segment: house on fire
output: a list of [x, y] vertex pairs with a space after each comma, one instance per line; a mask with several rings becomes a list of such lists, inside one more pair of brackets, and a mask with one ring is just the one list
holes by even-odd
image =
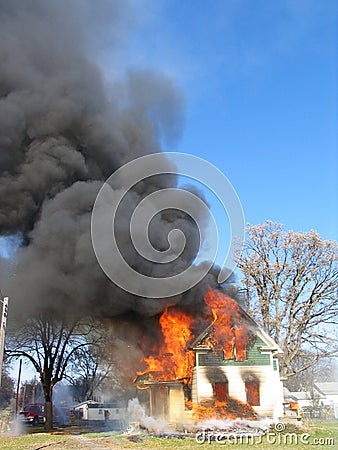
[[191, 416], [191, 411], [187, 405], [207, 408], [211, 410], [221, 406], [224, 410], [224, 417], [230, 410], [229, 417], [245, 417], [270, 418], [276, 420], [283, 415], [283, 387], [279, 372], [278, 357], [282, 355], [282, 350], [266, 332], [232, 299], [223, 296], [218, 307], [212, 308], [214, 320], [200, 335], [188, 343], [186, 351], [194, 362], [191, 368], [188, 379], [165, 379], [154, 374], [146, 379], [138, 379], [139, 388], [149, 390], [150, 415], [172, 422], [182, 422]]
[[249, 323], [251, 332], [243, 349], [236, 341], [236, 335], [231, 344], [225, 351], [213, 345], [213, 326], [208, 327], [191, 345], [195, 353], [195, 365], [193, 369], [191, 395], [193, 404], [228, 403], [229, 399], [236, 400], [241, 403], [250, 405], [259, 417], [268, 417], [276, 420], [283, 415], [283, 387], [279, 373], [278, 358], [282, 353], [280, 348], [265, 331], [258, 327], [248, 315], [244, 313], [246, 319]]

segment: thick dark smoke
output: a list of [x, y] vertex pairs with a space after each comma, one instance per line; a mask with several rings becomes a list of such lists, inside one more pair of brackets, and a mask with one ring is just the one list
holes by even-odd
[[[184, 98], [169, 78], [149, 71], [127, 70], [123, 79], [105, 81], [93, 55], [102, 42], [110, 44], [111, 64], [118, 64], [118, 55], [128, 34], [124, 30], [137, 22], [131, 12], [131, 4], [125, 0], [111, 2], [32, 0], [20, 1], [0, 1], [0, 211], [0, 235], [5, 236], [19, 235], [23, 243], [16, 256], [16, 263], [2, 271], [1, 287], [11, 298], [11, 313], [33, 314], [42, 309], [59, 313], [75, 313], [110, 318], [119, 316], [124, 320], [129, 313], [132, 321], [158, 314], [169, 304], [178, 304], [192, 311], [202, 311], [205, 285], [216, 286], [216, 275], [211, 272], [202, 283], [183, 295], [163, 300], [141, 299], [119, 289], [106, 277], [98, 264], [93, 251], [90, 234], [90, 221], [93, 204], [103, 182], [120, 166], [138, 156], [161, 151], [164, 143], [173, 145], [180, 136], [184, 123]], [[158, 176], [138, 184], [128, 197], [118, 216], [118, 235], [120, 247], [129, 263], [139, 271], [156, 276], [168, 275], [179, 272], [193, 261], [199, 242], [198, 230], [189, 217], [170, 210], [155, 217], [150, 228], [150, 240], [160, 250], [166, 248], [168, 232], [174, 228], [181, 229], [187, 238], [187, 248], [177, 262], [170, 267], [149, 263], [136, 254], [131, 244], [128, 227], [131, 212], [143, 197], [157, 189], [175, 185], [173, 177]]]
[[[0, 164], [1, 176], [0, 193], [2, 201], [1, 220], [1, 233], [26, 232], [33, 228], [45, 200], [53, 197], [77, 181], [104, 180], [118, 167], [128, 160], [140, 155], [160, 150], [160, 133], [169, 138], [174, 137], [181, 128], [182, 98], [169, 81], [157, 75], [146, 72], [129, 72], [124, 83], [110, 93], [106, 91], [99, 68], [85, 55], [86, 46], [83, 34], [88, 24], [75, 21], [81, 11], [74, 2], [34, 1], [16, 2], [3, 1], [1, 5], [1, 45], [0, 49], [1, 65], [0, 93], [1, 97]], [[112, 28], [117, 27], [122, 12], [115, 6], [111, 12], [111, 20], [106, 21]], [[117, 6], [121, 2], [111, 2]]]
[[[97, 2], [104, 8], [104, 12], [93, 9], [95, 2], [57, 1], [42, 0], [10, 1], [0, 1], [0, 58], [1, 62], [0, 85], [0, 199], [0, 234], [5, 235], [21, 234], [23, 244], [18, 253], [15, 273], [4, 281], [16, 311], [24, 312], [47, 308], [57, 311], [76, 311], [83, 314], [114, 316], [131, 311], [147, 316], [159, 313], [168, 302], [137, 298], [119, 289], [107, 279], [95, 259], [90, 238], [90, 220], [93, 204], [103, 181], [117, 168], [136, 157], [161, 150], [163, 142], [174, 144], [183, 129], [184, 103], [182, 95], [167, 77], [147, 71], [129, 70], [124, 78], [106, 83], [92, 54], [103, 27], [110, 29], [112, 61], [117, 64], [114, 54], [125, 37], [124, 27], [131, 22], [130, 5], [127, 1]], [[144, 262], [135, 254], [130, 243], [127, 224], [130, 213], [143, 196], [161, 187], [173, 185], [173, 178], [155, 177], [138, 185], [127, 199], [127, 212], [120, 212], [119, 240], [128, 261], [135, 267], [149, 274], [174, 273], [191, 262], [198, 246], [198, 236], [196, 228], [188, 217], [168, 211], [153, 220], [151, 240], [161, 249], [165, 247], [167, 234], [173, 228], [181, 228], [188, 238], [188, 246], [177, 266], [170, 269]], [[192, 307], [192, 300], [187, 296], [169, 299], [171, 303], [183, 301]], [[210, 275], [209, 284], [213, 283], [214, 277]]]

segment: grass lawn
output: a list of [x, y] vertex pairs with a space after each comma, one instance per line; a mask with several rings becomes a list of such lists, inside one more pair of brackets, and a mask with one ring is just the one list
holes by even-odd
[[[6, 436], [4, 437], [0, 435], [0, 449], [13, 450], [27, 450], [43, 448], [47, 445], [53, 443], [57, 444], [60, 449], [64, 448], [62, 444], [68, 439], [67, 436], [53, 435], [46, 433], [36, 433], [32, 434], [27, 434], [20, 436], [14, 437], [10, 437]], [[48, 448], [54, 448], [49, 446]]]
[[338, 440], [338, 421], [334, 422], [313, 422], [304, 424], [302, 429], [292, 426], [287, 426], [283, 432], [279, 433], [272, 429], [269, 435], [265, 435], [262, 439], [250, 437], [248, 442], [244, 437], [242, 442], [235, 443], [234, 437], [231, 442], [227, 442], [222, 435], [218, 435], [219, 442], [208, 443], [208, 434], [205, 435], [205, 442], [202, 443], [204, 435], [199, 435], [199, 444], [193, 436], [182, 439], [154, 437], [150, 435], [143, 435], [127, 436], [111, 432], [71, 434], [64, 434], [71, 430], [66, 429], [62, 432], [47, 433], [40, 431], [16, 437], [1, 436], [0, 443], [0, 449], [15, 450], [64, 449], [70, 450], [75, 449], [83, 450], [88, 449], [94, 450], [115, 449], [132, 449], [136, 450], [147, 449], [180, 449], [185, 450], [201, 448], [205, 447], [211, 449], [226, 447], [234, 449], [245, 449], [249, 448], [265, 450], [273, 448], [280, 449], [294, 449], [303, 450], [315, 447], [326, 449], [332, 449], [337, 448]]

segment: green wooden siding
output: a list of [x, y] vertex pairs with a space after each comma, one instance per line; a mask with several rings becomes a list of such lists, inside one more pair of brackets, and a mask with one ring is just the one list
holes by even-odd
[[198, 359], [200, 367], [201, 366], [221, 366], [223, 362], [223, 352], [216, 350], [212, 350], [214, 351], [209, 351], [205, 353], [200, 353]]
[[257, 337], [254, 345], [247, 352], [247, 359], [244, 361], [227, 360], [223, 360], [223, 352], [218, 350], [209, 351], [204, 353], [199, 353], [199, 365], [202, 366], [256, 366], [269, 365], [271, 364], [270, 355], [269, 353], [261, 353], [258, 347], [265, 346], [267, 345], [261, 338]]

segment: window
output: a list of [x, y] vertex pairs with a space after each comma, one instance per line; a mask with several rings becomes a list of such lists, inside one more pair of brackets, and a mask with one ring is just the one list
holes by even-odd
[[214, 387], [215, 403], [228, 403], [229, 396], [228, 389], [228, 383], [226, 382], [215, 382]]
[[245, 386], [247, 402], [249, 404], [252, 406], [260, 406], [260, 405], [259, 382], [255, 380], [256, 381], [247, 381], [245, 382]]

